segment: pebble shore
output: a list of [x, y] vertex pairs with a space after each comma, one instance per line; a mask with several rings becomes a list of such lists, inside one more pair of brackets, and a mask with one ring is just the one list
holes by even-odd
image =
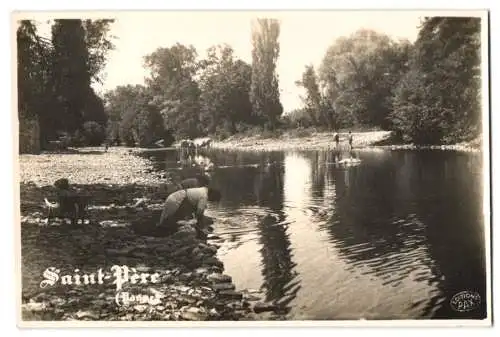
[[[266, 302], [262, 291], [249, 289], [237, 290], [230, 275], [224, 274], [224, 265], [217, 257], [217, 252], [223, 241], [214, 234], [209, 234], [207, 240], [197, 240], [192, 220], [184, 222], [177, 232], [167, 237], [157, 237], [137, 234], [132, 227], [156, 220], [161, 210], [163, 197], [158, 190], [158, 185], [167, 182], [156, 174], [150, 173], [151, 165], [147, 160], [133, 155], [135, 150], [116, 148], [105, 153], [99, 149], [84, 149], [85, 154], [43, 154], [36, 156], [20, 155], [21, 224], [22, 292], [21, 316], [24, 321], [162, 321], [281, 320], [279, 304]], [[99, 268], [108, 268], [112, 265], [125, 265], [138, 272], [160, 275], [160, 282], [153, 284], [126, 284], [122, 290], [132, 295], [141, 295], [144, 301], [118, 305], [116, 301], [116, 289], [112, 283], [96, 286], [59, 286], [43, 288], [39, 286], [44, 270], [50, 266], [54, 266], [70, 274], [75, 267], [85, 271]], [[64, 223], [48, 223], [44, 221], [43, 197], [54, 198], [55, 192], [51, 184], [62, 176], [67, 177], [83, 191], [90, 193], [95, 197], [89, 211], [91, 223], [69, 229]], [[146, 301], [147, 298], [157, 298], [157, 302]]]
[[[293, 150], [297, 151], [310, 150], [331, 150], [335, 148], [334, 135], [336, 134], [332, 132], [316, 132], [308, 136], [300, 137], [289, 136], [286, 134], [278, 138], [262, 138], [257, 136], [242, 138], [238, 136], [234, 136], [224, 140], [212, 143], [213, 148], [225, 150], [252, 151], [274, 151]], [[478, 139], [473, 141], [450, 145], [438, 145], [420, 146], [412, 144], [398, 144], [378, 145], [388, 141], [391, 135], [391, 131], [368, 131], [364, 132], [353, 132], [353, 147], [357, 150], [363, 150], [367, 151], [374, 150], [447, 150], [467, 152], [481, 152], [481, 141]], [[341, 144], [346, 146], [348, 133], [340, 133]]]

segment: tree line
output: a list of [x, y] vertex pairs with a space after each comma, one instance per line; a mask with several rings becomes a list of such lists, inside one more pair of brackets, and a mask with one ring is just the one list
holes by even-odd
[[259, 19], [254, 22], [251, 39], [253, 47], [251, 64], [235, 57], [233, 48], [226, 44], [213, 46], [206, 51], [206, 55], [199, 55], [194, 46], [186, 46], [178, 43], [172, 46], [159, 48], [144, 57], [144, 66], [150, 72], [145, 85], [132, 85], [120, 86], [105, 94], [106, 107], [110, 117], [109, 134], [112, 142], [130, 145], [148, 146], [156, 140], [163, 139], [166, 146], [175, 139], [212, 135], [225, 137], [248, 130], [257, 129], [274, 130], [278, 128], [283, 109], [279, 97], [279, 86], [276, 70], [276, 65], [279, 54], [279, 21], [270, 19]]
[[423, 19], [415, 44], [405, 40], [396, 41], [385, 35], [369, 30], [360, 30], [348, 37], [339, 38], [327, 51], [318, 70], [308, 64], [297, 84], [304, 89], [304, 107], [285, 116], [288, 124], [294, 126], [311, 126], [329, 129], [374, 127], [393, 131], [394, 141], [410, 142], [417, 144], [447, 144], [473, 139], [480, 134], [481, 118], [480, 95], [480, 19], [461, 17], [431, 17]]
[[108, 31], [112, 20], [54, 20], [51, 40], [40, 38], [32, 21], [23, 21], [18, 30], [18, 96], [20, 120], [38, 120], [41, 146], [63, 133], [77, 143], [88, 145], [99, 144], [106, 140], [115, 144], [150, 146], [161, 140], [166, 147], [176, 139], [209, 135], [223, 138], [237, 133], [252, 132], [276, 134], [286, 129], [311, 128], [335, 131], [346, 128], [378, 128], [392, 131], [400, 141], [422, 144], [451, 143], [476, 137], [480, 132], [480, 18], [431, 17], [423, 20], [416, 41], [395, 40], [384, 34], [362, 29], [347, 37], [339, 38], [328, 48], [320, 66], [306, 65], [302, 77], [296, 82], [305, 92], [302, 108], [283, 114], [276, 66], [280, 53], [279, 39], [280, 23], [273, 19], [259, 19], [253, 22], [250, 40], [252, 44], [252, 64], [237, 58], [229, 44], [210, 47], [204, 55], [199, 55], [194, 46], [178, 44], [159, 48], [144, 57], [144, 66], [149, 73], [144, 85], [125, 85], [106, 92], [101, 99], [91, 88], [92, 81], [100, 81], [107, 54], [113, 47]]
[[[20, 152], [35, 152], [48, 147], [51, 140], [63, 138], [74, 145], [100, 145], [106, 136], [107, 117], [102, 99], [97, 95], [91, 85], [95, 81], [102, 82], [102, 70], [105, 64], [107, 54], [113, 47], [109, 34], [110, 25], [114, 20], [94, 20], [63, 19], [55, 20], [51, 26], [51, 38], [42, 37], [38, 32], [35, 22], [28, 20], [20, 21], [17, 31], [17, 62], [18, 110], [20, 126]], [[26, 141], [33, 133], [37, 133], [33, 142]]]

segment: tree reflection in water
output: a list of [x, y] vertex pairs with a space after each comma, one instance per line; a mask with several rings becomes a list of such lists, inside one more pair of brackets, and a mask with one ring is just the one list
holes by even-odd
[[256, 191], [259, 205], [269, 210], [269, 214], [262, 218], [258, 225], [259, 233], [259, 241], [261, 245], [260, 251], [262, 258], [262, 272], [264, 283], [262, 286], [266, 293], [266, 300], [274, 302], [277, 301], [283, 314], [288, 313], [290, 309], [289, 304], [295, 297], [300, 288], [299, 282], [294, 280], [298, 274], [294, 271], [295, 264], [292, 260], [292, 252], [284, 208], [283, 181], [284, 169], [282, 164], [283, 158], [275, 162], [271, 161], [267, 158], [266, 163], [260, 173], [255, 180]]

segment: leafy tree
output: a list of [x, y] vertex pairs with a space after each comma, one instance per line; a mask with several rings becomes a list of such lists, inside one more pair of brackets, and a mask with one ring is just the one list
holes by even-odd
[[83, 110], [83, 116], [85, 121], [93, 121], [98, 123], [104, 128], [107, 126], [108, 117], [106, 114], [104, 106], [104, 102], [102, 98], [98, 96], [92, 88], [89, 88]]
[[201, 92], [195, 78], [199, 69], [199, 65], [196, 61], [197, 54], [194, 46], [185, 46], [178, 43], [168, 48], [160, 48], [144, 58], [146, 67], [150, 70], [150, 76], [147, 80], [147, 84], [154, 96], [155, 103], [160, 107], [162, 115], [165, 121], [167, 128], [171, 129], [180, 137], [195, 137], [202, 134], [199, 118], [200, 104], [200, 96]]
[[49, 102], [48, 97], [49, 97], [48, 84], [50, 76], [50, 44], [44, 39], [37, 34], [36, 24], [28, 20], [23, 20], [18, 23], [17, 36], [17, 86], [18, 106], [19, 128], [19, 140], [20, 152], [37, 153], [43, 145], [41, 141], [44, 132], [40, 128], [40, 122], [44, 122], [49, 125], [48, 118], [43, 119], [39, 117], [46, 117], [46, 108]]
[[163, 117], [160, 112], [160, 107], [156, 104], [151, 90], [147, 87], [140, 85], [133, 86], [128, 84], [127, 86], [120, 86], [105, 94], [106, 106], [106, 110], [110, 119], [108, 130], [108, 139], [113, 142], [121, 142], [129, 146], [133, 146], [136, 144], [142, 147], [147, 147], [151, 146], [156, 142], [163, 139], [165, 146], [169, 146], [173, 141], [171, 133], [165, 129]]
[[130, 146], [134, 146], [135, 140], [133, 130], [135, 117], [143, 110], [144, 110], [153, 95], [147, 93], [147, 88], [140, 85], [128, 85], [124, 86], [119, 86], [113, 90], [105, 93], [105, 106], [106, 112], [109, 118], [108, 137], [109, 141], [120, 141], [125, 143]]
[[387, 128], [389, 123], [387, 118], [391, 109], [391, 90], [404, 73], [409, 43], [405, 41], [393, 41], [386, 35], [370, 30], [359, 30], [350, 36], [337, 39], [333, 45], [328, 49], [320, 67], [319, 74], [321, 85], [326, 97], [326, 101], [334, 108], [336, 116], [340, 121], [341, 126], [363, 125], [378, 126]]
[[278, 120], [282, 113], [283, 109], [280, 100], [278, 77], [276, 73], [276, 65], [279, 54], [279, 43], [280, 25], [278, 21], [274, 19], [257, 19], [252, 28], [252, 43], [253, 47], [252, 54], [252, 78], [250, 94], [250, 100], [252, 104], [253, 112], [259, 124], [263, 124], [268, 128], [272, 130], [277, 127]]
[[201, 114], [200, 121], [209, 134], [222, 133], [233, 134], [238, 131], [238, 126], [251, 123], [251, 116], [252, 110], [249, 95], [251, 80], [251, 66], [243, 61], [234, 59], [232, 48], [226, 45], [222, 46], [213, 47], [208, 50], [208, 56], [204, 63], [204, 69], [201, 75], [200, 81], [201, 93]]
[[17, 59], [18, 63], [17, 74], [18, 100], [18, 110], [26, 116], [36, 116], [43, 105], [39, 103], [46, 101], [42, 98], [46, 95], [46, 89], [50, 74], [50, 46], [46, 40], [37, 35], [37, 29], [34, 23], [28, 20], [24, 20], [19, 23], [17, 31]]
[[135, 133], [137, 137], [137, 143], [142, 147], [147, 147], [152, 146], [155, 142], [164, 138], [165, 134], [165, 129], [163, 123], [163, 119], [160, 113], [157, 108], [153, 104], [149, 104], [137, 114], [134, 121], [135, 129]]
[[56, 20], [52, 28], [52, 41], [54, 49], [52, 59], [53, 63], [52, 68], [55, 102], [58, 109], [57, 114], [61, 123], [60, 128], [70, 132], [74, 132], [83, 126], [84, 119], [83, 112], [88, 96], [91, 80], [90, 74], [88, 70], [88, 60], [89, 56], [85, 41], [85, 32], [80, 19], [62, 19]]
[[103, 79], [102, 71], [106, 63], [106, 60], [109, 52], [115, 48], [113, 41], [114, 37], [109, 34], [110, 32], [111, 25], [115, 21], [112, 19], [102, 19], [94, 20], [86, 19], [81, 23], [85, 32], [85, 42], [88, 53], [87, 64], [88, 71], [91, 78], [98, 83], [102, 83]]
[[104, 127], [100, 124], [94, 121], [88, 121], [83, 124], [83, 137], [85, 140], [85, 145], [94, 146], [98, 146], [102, 144], [106, 137], [106, 132]]
[[420, 144], [451, 143], [470, 139], [478, 135], [480, 131], [480, 18], [431, 17], [424, 20], [412, 53], [410, 63], [410, 70], [395, 91], [393, 103], [395, 108], [391, 115], [395, 130], [405, 140]]
[[318, 77], [312, 65], [308, 65], [305, 69], [301, 81], [297, 81], [296, 84], [304, 88], [307, 96], [303, 97], [305, 108], [302, 112], [306, 114], [301, 117], [303, 124], [329, 128], [329, 129], [336, 128], [338, 123], [334, 108], [330, 103], [327, 96], [323, 94], [319, 85]]
[[83, 23], [77, 19], [61, 19], [54, 22], [52, 26], [52, 40], [44, 38], [37, 34], [35, 22], [27, 21], [21, 21], [17, 32], [18, 66], [18, 101], [20, 118], [24, 128], [24, 121], [34, 119], [39, 122], [39, 138], [42, 148], [46, 146], [47, 142], [65, 133], [72, 134], [78, 132], [75, 138], [81, 138], [84, 122], [94, 121], [105, 127], [107, 120], [101, 98], [97, 96], [91, 87], [91, 81], [98, 79], [105, 63], [107, 53], [114, 47], [108, 34], [109, 26], [114, 20], [87, 20]]

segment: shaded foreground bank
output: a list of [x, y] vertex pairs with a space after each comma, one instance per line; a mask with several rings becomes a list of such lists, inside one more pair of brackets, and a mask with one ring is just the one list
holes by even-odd
[[[85, 149], [66, 154], [45, 154], [37, 156], [20, 156], [21, 252], [22, 270], [22, 303], [21, 312], [23, 320], [232, 320], [279, 319], [279, 309], [261, 303], [262, 294], [256, 290], [236, 291], [230, 276], [224, 274], [224, 266], [216, 256], [220, 241], [214, 234], [205, 242], [196, 239], [193, 225], [187, 221], [172, 237], [155, 237], [137, 234], [132, 228], [158, 221], [165, 195], [160, 186], [167, 182], [158, 172], [154, 173], [148, 160], [137, 157], [129, 149], [117, 148], [105, 153], [100, 149]], [[43, 198], [55, 201], [55, 189], [50, 185], [60, 177], [68, 177], [70, 182], [93, 197], [89, 213], [91, 223], [73, 228], [59, 223], [44, 224], [46, 213], [43, 207]], [[118, 269], [122, 278], [126, 278], [125, 267], [128, 271], [128, 281], [118, 292], [114, 271]], [[61, 279], [54, 279], [54, 270], [60, 270], [59, 276], [71, 275], [72, 284], [61, 285]], [[77, 285], [77, 274], [84, 281], [83, 274], [93, 274], [95, 283]], [[155, 279], [148, 278], [132, 284], [133, 274], [157, 275]], [[269, 308], [277, 313], [255, 313]], [[132, 295], [137, 297], [125, 304], [123, 298], [132, 299]], [[99, 273], [106, 275], [97, 283]]]

